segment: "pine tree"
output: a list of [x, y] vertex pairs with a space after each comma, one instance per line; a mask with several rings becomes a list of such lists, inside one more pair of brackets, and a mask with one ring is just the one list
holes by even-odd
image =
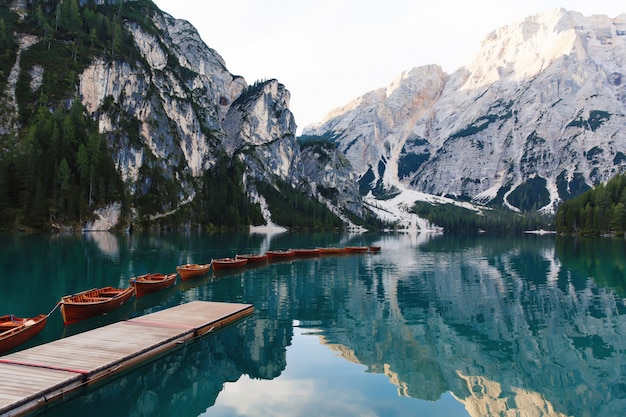
[[626, 206], [621, 201], [615, 205], [611, 211], [611, 215], [610, 220], [609, 227], [611, 231], [619, 232], [625, 230], [626, 222]]

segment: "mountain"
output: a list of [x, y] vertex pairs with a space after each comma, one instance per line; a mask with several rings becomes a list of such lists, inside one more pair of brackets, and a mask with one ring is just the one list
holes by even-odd
[[[186, 21], [174, 19], [148, 0], [128, 1], [32, 1], [2, 2], [0, 9], [0, 42], [5, 48], [0, 57], [0, 90], [5, 91], [0, 101], [0, 176], [6, 180], [0, 181], [0, 228], [46, 228], [52, 225], [82, 224], [87, 230], [133, 224], [148, 227], [239, 227], [272, 222], [272, 211], [286, 211], [292, 202], [289, 198], [276, 208], [275, 198], [266, 199], [258, 190], [287, 190], [298, 198], [320, 203], [325, 214], [317, 217], [336, 226], [334, 218], [347, 220], [346, 206], [356, 219], [365, 213], [350, 166], [337, 149], [326, 149], [326, 158], [309, 158], [295, 137], [296, 123], [289, 109], [290, 93], [278, 80], [261, 80], [250, 85], [241, 77], [230, 73], [220, 55], [204, 43], [195, 28]], [[322, 220], [305, 226], [327, 227]]]
[[420, 67], [403, 73], [387, 87], [372, 91], [331, 112], [319, 123], [305, 127], [303, 134], [332, 140], [351, 162], [359, 178], [362, 193], [386, 198], [403, 190], [411, 190], [475, 203], [509, 207], [515, 210], [553, 212], [559, 203], [626, 170], [626, 60], [626, 13], [612, 19], [606, 16], [584, 16], [579, 13], [559, 9], [532, 16], [488, 34], [474, 58], [466, 65], [449, 75], [436, 65]]

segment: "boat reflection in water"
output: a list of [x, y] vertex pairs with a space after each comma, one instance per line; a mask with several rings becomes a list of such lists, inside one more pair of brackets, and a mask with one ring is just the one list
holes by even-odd
[[[207, 336], [106, 385], [84, 391], [84, 395], [47, 410], [46, 416], [110, 415], [141, 416], [257, 415], [269, 409], [276, 415], [371, 415], [498, 416], [504, 415], [598, 417], [622, 415], [626, 407], [626, 276], [622, 260], [626, 247], [624, 240], [596, 240], [591, 243], [540, 236], [513, 238], [387, 235], [377, 238], [384, 250], [376, 256], [329, 256], [270, 264], [214, 280], [207, 278], [176, 284], [176, 303], [195, 299], [252, 303], [256, 312], [241, 322]], [[310, 247], [322, 245], [314, 241], [285, 242], [284, 247]], [[235, 251], [216, 238], [214, 247]]]

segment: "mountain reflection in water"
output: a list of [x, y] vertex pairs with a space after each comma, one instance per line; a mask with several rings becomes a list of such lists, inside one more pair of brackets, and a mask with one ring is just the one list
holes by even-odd
[[[342, 360], [343, 366], [322, 358], [304, 377], [313, 382], [305, 396], [320, 402], [315, 393], [338, 377], [338, 368], [345, 367], [346, 392], [368, 393], [383, 375], [387, 385], [394, 384], [393, 393], [383, 399], [362, 395], [358, 408], [342, 410], [342, 415], [357, 415], [369, 407], [373, 415], [383, 415], [381, 401], [391, 414], [402, 415], [408, 410], [452, 401], [462, 405], [453, 415], [440, 408], [427, 415], [514, 416], [621, 416], [626, 409], [626, 318], [624, 257], [626, 246], [624, 240], [577, 240], [538, 236], [503, 239], [482, 237], [363, 235], [355, 244], [379, 243], [384, 250], [378, 255], [334, 256], [277, 263], [218, 278], [206, 277], [196, 285], [179, 286], [167, 300], [159, 299], [156, 309], [195, 299], [254, 303], [256, 312], [251, 317], [62, 404], [44, 411], [45, 416], [78, 415], [88, 409], [91, 416], [108, 415], [148, 416], [175, 415], [183, 416], [218, 415], [235, 397], [250, 410], [272, 402], [271, 394], [260, 398], [238, 390], [263, 386], [269, 393], [278, 392], [300, 367], [323, 349]], [[174, 263], [190, 257], [188, 252], [203, 253], [206, 259], [253, 251], [266, 243], [239, 236], [233, 241], [209, 236], [179, 244], [179, 236], [164, 237], [139, 244], [119, 241], [119, 255], [110, 261], [119, 269], [128, 270], [138, 262], [169, 259]], [[341, 245], [327, 235], [273, 237], [273, 248], [331, 246]], [[315, 338], [317, 347], [301, 348], [303, 342]], [[143, 307], [134, 314], [150, 313], [151, 307]], [[276, 410], [274, 415], [297, 415]], [[243, 408], [230, 411], [244, 416]], [[337, 396], [346, 393], [335, 387]], [[150, 250], [136, 250], [144, 244]]]

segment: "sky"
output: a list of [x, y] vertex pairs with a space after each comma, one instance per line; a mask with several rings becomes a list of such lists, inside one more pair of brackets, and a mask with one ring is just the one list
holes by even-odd
[[248, 84], [265, 79], [278, 79], [291, 93], [290, 110], [294, 115], [300, 134], [306, 125], [322, 121], [328, 112], [372, 90], [388, 85], [403, 72], [422, 65], [437, 64], [450, 74], [470, 60], [487, 34], [500, 27], [523, 20], [527, 16], [558, 8], [580, 12], [585, 15], [601, 14], [613, 17], [626, 12], [626, 4], [621, 0], [471, 0], [194, 0], [154, 0], [159, 8], [176, 18], [186, 20], [195, 26], [204, 42], [220, 54], [232, 74], [243, 76]]

